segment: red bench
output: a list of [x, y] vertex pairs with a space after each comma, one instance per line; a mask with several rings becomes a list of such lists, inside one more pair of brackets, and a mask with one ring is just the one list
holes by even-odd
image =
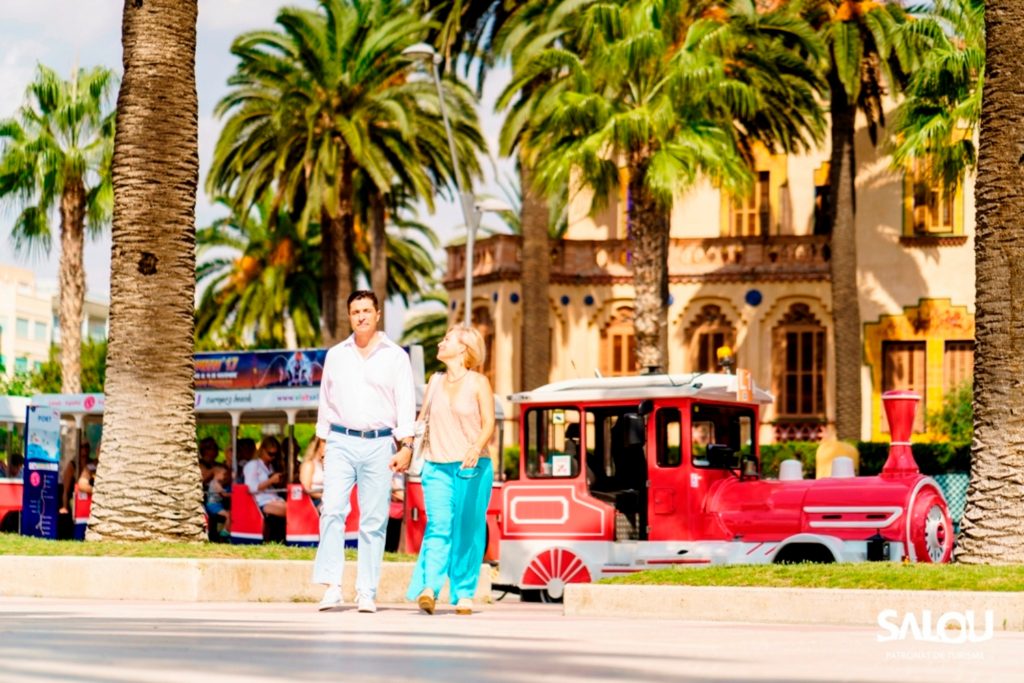
[[74, 540], [84, 541], [91, 510], [91, 494], [80, 491], [77, 482], [74, 488], [73, 512], [74, 520]]
[[[297, 546], [316, 546], [319, 542], [319, 513], [314, 505], [311, 497], [305, 492], [300, 484], [293, 484], [288, 486], [286, 530], [286, 544]], [[359, 510], [356, 487], [354, 487], [350, 498], [351, 508], [345, 525], [345, 547], [357, 547], [359, 522]]]
[[22, 509], [23, 491], [23, 481], [19, 479], [0, 479], [0, 528], [13, 530], [17, 530], [17, 519]]
[[232, 544], [259, 544], [263, 542], [264, 536], [264, 518], [251, 493], [245, 484], [236, 484], [232, 485], [231, 520], [230, 538]]

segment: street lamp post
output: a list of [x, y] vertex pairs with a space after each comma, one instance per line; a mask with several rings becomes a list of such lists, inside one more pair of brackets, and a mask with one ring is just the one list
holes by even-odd
[[470, 327], [472, 323], [472, 299], [475, 235], [483, 213], [489, 211], [502, 211], [510, 208], [502, 202], [487, 200], [476, 202], [472, 193], [463, 190], [459, 174], [460, 165], [454, 138], [447, 113], [440, 74], [441, 57], [431, 45], [424, 43], [417, 43], [403, 50], [402, 55], [430, 62], [432, 75], [438, 96], [439, 106], [445, 130], [451, 158], [454, 179], [467, 232], [465, 263], [465, 297], [464, 326]]

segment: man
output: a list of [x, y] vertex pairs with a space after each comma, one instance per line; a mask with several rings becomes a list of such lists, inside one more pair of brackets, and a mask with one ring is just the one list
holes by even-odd
[[[315, 562], [313, 581], [328, 586], [318, 609], [328, 610], [341, 605], [341, 587], [344, 564], [344, 532], [352, 487], [357, 485], [360, 514], [357, 583], [358, 612], [376, 612], [375, 600], [384, 549], [389, 512], [392, 472], [407, 468], [411, 455], [415, 415], [415, 397], [411, 365], [408, 354], [377, 329], [381, 315], [375, 293], [358, 289], [348, 299], [348, 312], [353, 334], [329, 350], [325, 359], [321, 382], [316, 434], [326, 442], [324, 461], [324, 488], [321, 507], [320, 540]], [[395, 440], [401, 442], [401, 449], [395, 454]]]

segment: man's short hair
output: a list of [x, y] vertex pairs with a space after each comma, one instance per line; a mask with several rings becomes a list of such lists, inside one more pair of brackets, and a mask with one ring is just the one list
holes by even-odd
[[219, 451], [219, 447], [217, 443], [215, 438], [209, 436], [204, 438], [200, 441], [199, 450], [201, 451], [207, 448], [212, 448]]
[[347, 300], [347, 307], [350, 308], [353, 302], [362, 299], [367, 299], [371, 301], [376, 311], [380, 310], [378, 299], [375, 293], [370, 290], [354, 290], [349, 296]]

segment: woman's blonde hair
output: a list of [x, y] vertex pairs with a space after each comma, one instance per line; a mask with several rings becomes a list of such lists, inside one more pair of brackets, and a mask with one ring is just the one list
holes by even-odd
[[473, 327], [457, 326], [451, 326], [447, 332], [456, 332], [457, 338], [465, 345], [466, 350], [465, 367], [472, 369], [481, 367], [486, 359], [486, 351], [484, 339], [479, 330]]
[[308, 459], [316, 458], [318, 454], [322, 454], [323, 447], [326, 443], [320, 437], [314, 436], [307, 445], [307, 446], [303, 454], [303, 463]]

